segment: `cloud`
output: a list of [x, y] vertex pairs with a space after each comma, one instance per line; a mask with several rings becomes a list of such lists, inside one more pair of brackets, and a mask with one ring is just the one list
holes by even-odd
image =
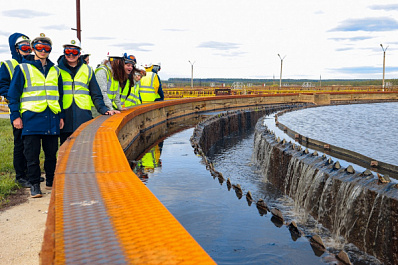
[[378, 18], [374, 18], [352, 19], [348, 19], [342, 22], [341, 22], [340, 26], [330, 30], [328, 31], [384, 31], [388, 31], [397, 30], [398, 28], [398, 22], [395, 20], [391, 18], [384, 17], [380, 17]]
[[61, 25], [53, 25], [43, 26], [44, 29], [49, 30], [67, 30], [71, 28], [63, 24], [59, 24]]
[[[362, 66], [358, 67], [351, 67], [333, 68], [329, 69], [340, 73], [349, 74], [375, 74], [382, 73], [383, 69], [382, 67], [366, 66]], [[394, 72], [398, 71], [398, 67], [386, 67], [385, 70], [387, 72]]]
[[9, 32], [4, 31], [0, 30], [0, 36], [7, 36], [7, 37], [11, 35], [11, 33]]
[[9, 45], [5, 44], [0, 44], [0, 53], [3, 53], [10, 52]]
[[230, 49], [235, 49], [239, 48], [239, 44], [236, 43], [224, 42], [208, 41], [210, 42], [204, 42], [197, 46], [199, 48], [208, 48], [223, 51], [232, 50]]
[[15, 17], [27, 19], [31, 19], [36, 17], [40, 17], [49, 16], [52, 14], [45, 12], [41, 12], [33, 10], [25, 9], [16, 9], [12, 10], [6, 10], [2, 12], [3, 15], [7, 17]]
[[181, 32], [187, 31], [188, 30], [182, 29], [174, 29], [168, 28], [170, 29], [161, 29], [164, 31]]
[[374, 38], [373, 37], [367, 36], [356, 36], [358, 37], [354, 37], [348, 38], [350, 37], [344, 38], [329, 38], [330, 40], [341, 41], [346, 41], [344, 40], [351, 41], [360, 41], [370, 39]]
[[150, 46], [151, 47], [155, 45], [151, 43], [117, 43], [119, 44], [114, 44], [111, 46], [119, 47], [125, 50], [144, 51], [142, 52], [152, 51], [150, 50], [142, 47], [146, 46]]
[[112, 37], [106, 37], [98, 36], [96, 37], [88, 37], [88, 39], [97, 40], [113, 40], [117, 38]]
[[375, 10], [393, 11], [398, 11], [398, 4], [391, 4], [387, 5], [373, 5], [369, 7], [370, 9]]
[[353, 48], [347, 47], [345, 48], [339, 48], [335, 50], [337, 51], [346, 51], [353, 50]]
[[242, 55], [246, 54], [246, 52], [238, 51], [226, 51], [228, 52], [220, 53], [214, 53], [214, 55], [217, 55], [225, 57], [238, 57]]

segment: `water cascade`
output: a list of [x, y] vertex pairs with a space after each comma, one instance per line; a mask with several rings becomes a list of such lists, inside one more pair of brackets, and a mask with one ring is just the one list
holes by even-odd
[[341, 167], [339, 163], [313, 153], [303, 150], [299, 146], [276, 139], [274, 134], [264, 125], [264, 117], [257, 124], [255, 133], [253, 159], [260, 167], [265, 180], [270, 182], [294, 200], [296, 206], [304, 209], [334, 235], [337, 240], [341, 239], [347, 243], [352, 243], [362, 250], [376, 257], [387, 264], [398, 264], [398, 189], [397, 184], [389, 183], [383, 183], [369, 171], [361, 172], [356, 172], [351, 169]]

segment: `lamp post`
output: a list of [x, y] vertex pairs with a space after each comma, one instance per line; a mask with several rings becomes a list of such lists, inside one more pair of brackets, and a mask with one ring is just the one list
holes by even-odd
[[283, 61], [286, 56], [286, 55], [282, 58], [279, 53], [278, 56], [280, 58], [281, 62], [280, 77], [280, 82], [279, 87], [281, 90], [282, 75], [282, 71]]
[[193, 66], [195, 62], [192, 63], [190, 60], [188, 61], [191, 65], [191, 89], [193, 89]]
[[388, 47], [388, 45], [385, 49], [381, 43], [380, 45], [383, 51], [383, 73], [382, 88], [384, 92], [385, 84], [385, 57], [386, 51]]

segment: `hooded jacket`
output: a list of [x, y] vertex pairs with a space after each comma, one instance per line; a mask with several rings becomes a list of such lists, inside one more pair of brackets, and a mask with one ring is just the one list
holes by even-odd
[[[85, 110], [78, 107], [73, 99], [72, 104], [69, 108], [64, 110], [65, 116], [64, 123], [64, 127], [61, 131], [61, 133], [69, 133], [73, 132], [82, 124], [92, 119], [92, 112], [89, 110]], [[95, 107], [99, 113], [104, 114], [109, 110], [105, 105], [102, 94], [94, 74], [93, 74], [88, 87], [90, 95]], [[64, 55], [61, 55], [58, 60], [58, 67], [63, 70], [69, 73], [73, 80], [83, 63], [82, 57], [79, 58], [77, 66], [75, 67], [75, 71], [71, 71], [70, 67], [68, 65]]]
[[[25, 82], [24, 74], [19, 66], [14, 69], [15, 71], [8, 91], [7, 98], [9, 101], [9, 107], [11, 112], [10, 116], [11, 122], [20, 117], [22, 118], [23, 125], [22, 132], [22, 136], [27, 135], [60, 135], [60, 118], [64, 119], [63, 104], [62, 105], [63, 91], [62, 75], [59, 75], [58, 82], [59, 103], [61, 110], [61, 112], [55, 115], [48, 106], [43, 112], [35, 112], [27, 110], [20, 114], [20, 102]], [[24, 57], [21, 63], [26, 63], [30, 64], [44, 74], [46, 77], [49, 71], [49, 69], [54, 65], [48, 58], [46, 67], [44, 69], [40, 60], [34, 60], [34, 55]]]
[[[0, 96], [2, 96], [7, 97], [7, 93], [11, 82], [10, 74], [8, 69], [5, 64], [6, 63], [1, 62], [0, 73]], [[16, 41], [19, 37], [23, 36], [27, 37], [26, 35], [19, 33], [15, 33], [9, 36], [9, 45], [12, 57], [12, 59], [15, 59], [18, 63], [22, 63], [23, 56], [19, 54], [15, 46]]]

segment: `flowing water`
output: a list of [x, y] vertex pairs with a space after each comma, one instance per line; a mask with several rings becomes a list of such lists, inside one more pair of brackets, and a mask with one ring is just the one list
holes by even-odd
[[[214, 165], [216, 170], [220, 172], [234, 184], [240, 184], [245, 195], [249, 190], [255, 201], [261, 198], [272, 208], [276, 207], [282, 211], [287, 222], [294, 220], [305, 235], [298, 236], [290, 232], [287, 226], [279, 222], [269, 213], [260, 213], [254, 204], [248, 203], [245, 198], [238, 195], [233, 189], [229, 190], [225, 182], [221, 183], [212, 177], [200, 158], [194, 154], [189, 139], [193, 133], [193, 129], [188, 129], [169, 137], [156, 147], [156, 152], [160, 157], [161, 163], [153, 171], [149, 170], [142, 180], [154, 194], [170, 211], [205, 250], [218, 264], [338, 264], [331, 253], [337, 254], [342, 248], [350, 254], [351, 260], [354, 264], [380, 264], [377, 260], [358, 251], [355, 246], [343, 243], [338, 239], [334, 239], [330, 232], [297, 206], [292, 199], [284, 195], [271, 184], [264, 181], [260, 171], [251, 162], [253, 147], [253, 131], [247, 132], [243, 135], [232, 135], [222, 140], [210, 150], [207, 156]], [[312, 247], [307, 237], [316, 233], [321, 235], [328, 250], [324, 252]]]

